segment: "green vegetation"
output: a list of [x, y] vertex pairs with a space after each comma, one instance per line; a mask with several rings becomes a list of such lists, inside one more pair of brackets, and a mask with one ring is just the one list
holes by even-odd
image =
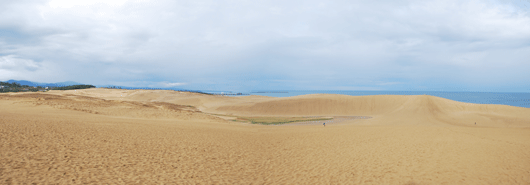
[[52, 90], [67, 90], [78, 89], [82, 89], [95, 88], [95, 86], [91, 85], [71, 85], [71, 86], [55, 87], [52, 88]]
[[38, 86], [37, 87], [25, 85], [21, 85], [15, 82], [11, 83], [4, 82], [0, 82], [0, 93], [13, 92], [30, 92], [45, 91], [46, 89], [42, 87]]
[[4, 82], [0, 82], [0, 93], [13, 92], [37, 92], [42, 91], [40, 92], [51, 90], [65, 90], [78, 89], [95, 88], [95, 86], [91, 85], [76, 85], [57, 87], [53, 87], [47, 88], [49, 87], [34, 86], [22, 85], [18, 83], [15, 82], [11, 83]]
[[219, 114], [211, 113], [206, 113], [208, 114], [218, 116], [231, 117], [235, 117], [236, 119], [231, 121], [240, 122], [249, 122], [253, 124], [273, 125], [282, 124], [311, 121], [316, 121], [331, 120], [334, 118], [326, 117], [246, 117], [230, 115]]
[[245, 122], [249, 122], [253, 124], [273, 125], [280, 124], [292, 123], [296, 122], [315, 121], [330, 120], [334, 118], [326, 118], [320, 117], [316, 118], [312, 117], [237, 117], [235, 121]]

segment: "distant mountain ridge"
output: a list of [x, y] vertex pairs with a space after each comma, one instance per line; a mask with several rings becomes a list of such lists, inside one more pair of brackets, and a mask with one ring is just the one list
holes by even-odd
[[71, 81], [52, 83], [42, 83], [34, 82], [23, 80], [8, 80], [7, 83], [11, 83], [15, 82], [21, 85], [35, 86], [50, 87], [57, 87], [75, 85], [83, 85], [80, 83]]

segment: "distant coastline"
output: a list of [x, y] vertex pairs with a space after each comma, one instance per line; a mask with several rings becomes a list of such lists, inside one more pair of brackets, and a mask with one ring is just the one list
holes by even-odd
[[290, 93], [286, 91], [258, 91], [256, 92], [250, 92], [253, 93]]

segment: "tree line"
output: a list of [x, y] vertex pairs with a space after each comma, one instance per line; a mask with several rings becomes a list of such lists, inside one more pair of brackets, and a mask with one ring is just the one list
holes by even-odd
[[95, 88], [95, 86], [91, 85], [69, 85], [71, 86], [67, 86], [55, 87], [51, 88], [51, 90], [67, 90], [78, 89], [82, 89]]
[[[26, 85], [22, 85], [16, 82], [11, 83], [5, 82], [1, 82], [0, 80], [0, 93], [11, 92], [36, 92], [40, 91], [59, 90], [69, 90], [80, 89], [97, 88], [93, 85], [74, 85], [66, 86], [52, 87], [32, 86]], [[134, 89], [155, 90], [170, 90], [172, 89], [152, 88], [131, 88], [116, 86], [109, 86], [103, 88], [114, 89]], [[192, 90], [174, 90], [176, 91], [183, 92], [187, 92], [198, 93], [208, 95], [215, 95], [213, 94], [200, 91]]]
[[11, 83], [5, 82], [0, 82], [0, 93], [13, 92], [36, 92], [40, 91], [57, 90], [65, 90], [80, 89], [95, 88], [95, 86], [91, 85], [72, 85], [68, 86], [50, 87], [35, 86], [23, 85], [20, 84], [15, 82]]

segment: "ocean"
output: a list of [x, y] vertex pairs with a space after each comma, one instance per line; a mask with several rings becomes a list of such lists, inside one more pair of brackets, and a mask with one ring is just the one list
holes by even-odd
[[499, 92], [452, 92], [430, 91], [253, 91], [245, 95], [257, 95], [275, 97], [286, 97], [310, 94], [337, 94], [357, 96], [378, 95], [428, 95], [440, 97], [456, 101], [463, 102], [481, 104], [496, 104], [530, 108], [530, 93], [521, 93]]

